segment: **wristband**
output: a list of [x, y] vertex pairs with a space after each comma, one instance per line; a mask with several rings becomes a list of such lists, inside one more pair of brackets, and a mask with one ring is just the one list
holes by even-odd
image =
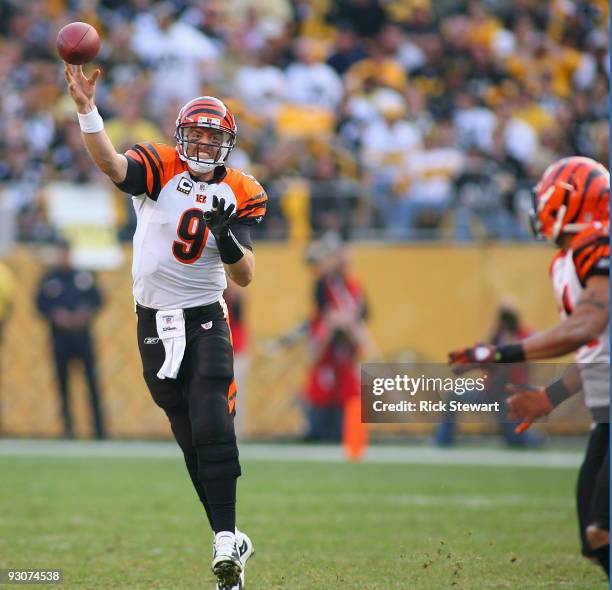
[[558, 406], [560, 404], [567, 399], [572, 395], [565, 384], [563, 379], [559, 379], [546, 387], [545, 390], [547, 395], [554, 407]]
[[102, 117], [100, 115], [96, 106], [94, 106], [92, 111], [85, 114], [77, 113], [81, 131], [88, 134], [97, 133], [103, 130], [104, 124]]
[[494, 360], [499, 363], [510, 363], [521, 362], [525, 360], [525, 353], [522, 344], [512, 344], [510, 345], [504, 345], [497, 348], [495, 353]]
[[226, 235], [216, 238], [216, 240], [220, 256], [223, 263], [228, 264], [234, 264], [244, 257], [244, 250], [229, 228]]

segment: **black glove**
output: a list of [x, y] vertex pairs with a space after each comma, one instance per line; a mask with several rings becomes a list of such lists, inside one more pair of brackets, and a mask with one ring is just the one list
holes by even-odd
[[235, 208], [234, 203], [225, 208], [225, 199], [223, 198], [219, 199], [215, 194], [212, 201], [212, 210], [204, 212], [204, 218], [207, 226], [217, 241], [227, 235], [229, 231], [229, 227], [230, 219]]
[[222, 262], [226, 264], [233, 264], [239, 261], [244, 255], [244, 250], [231, 231], [230, 224], [235, 207], [232, 203], [225, 209], [225, 198], [220, 199], [214, 194], [212, 202], [212, 210], [204, 212], [204, 220], [209, 230], [213, 235], [216, 240]]

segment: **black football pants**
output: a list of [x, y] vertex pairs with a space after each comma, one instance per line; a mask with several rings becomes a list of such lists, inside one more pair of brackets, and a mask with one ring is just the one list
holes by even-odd
[[233, 372], [233, 352], [228, 324], [220, 303], [184, 310], [186, 334], [186, 349], [177, 379], [158, 379], [157, 374], [165, 359], [165, 351], [156, 329], [155, 310], [137, 306], [138, 327], [137, 331], [145, 381], [156, 404], [165, 411], [177, 442], [182, 450], [191, 480], [204, 507], [212, 529], [216, 532], [235, 529], [236, 479], [241, 474], [234, 428], [234, 410], [236, 390]]
[[584, 460], [580, 470], [577, 485], [577, 507], [582, 551], [585, 556], [596, 558], [609, 576], [609, 546], [593, 551], [590, 547], [585, 536], [586, 528], [593, 523], [601, 528], [609, 529], [609, 471], [610, 467], [609, 448], [609, 435], [610, 423], [597, 423], [591, 431]]

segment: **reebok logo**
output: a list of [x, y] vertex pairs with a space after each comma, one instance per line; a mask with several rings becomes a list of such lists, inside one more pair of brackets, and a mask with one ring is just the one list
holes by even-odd
[[213, 322], [211, 321], [201, 324], [201, 325], [204, 330], [209, 330], [212, 326]]
[[156, 344], [159, 342], [159, 338], [157, 337], [148, 337], [144, 339], [144, 344]]

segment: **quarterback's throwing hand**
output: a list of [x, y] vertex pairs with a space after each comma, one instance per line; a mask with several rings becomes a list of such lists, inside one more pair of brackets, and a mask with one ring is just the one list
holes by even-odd
[[219, 199], [215, 194], [212, 201], [212, 210], [204, 212], [204, 219], [208, 228], [215, 238], [217, 240], [228, 235], [230, 221], [235, 208], [235, 204], [230, 204], [226, 209], [225, 204], [225, 199], [223, 198]]
[[82, 66], [72, 66], [64, 61], [64, 73], [68, 86], [69, 93], [77, 106], [77, 110], [83, 114], [93, 109], [95, 98], [95, 85], [101, 71], [97, 68], [89, 78], [85, 76]]

